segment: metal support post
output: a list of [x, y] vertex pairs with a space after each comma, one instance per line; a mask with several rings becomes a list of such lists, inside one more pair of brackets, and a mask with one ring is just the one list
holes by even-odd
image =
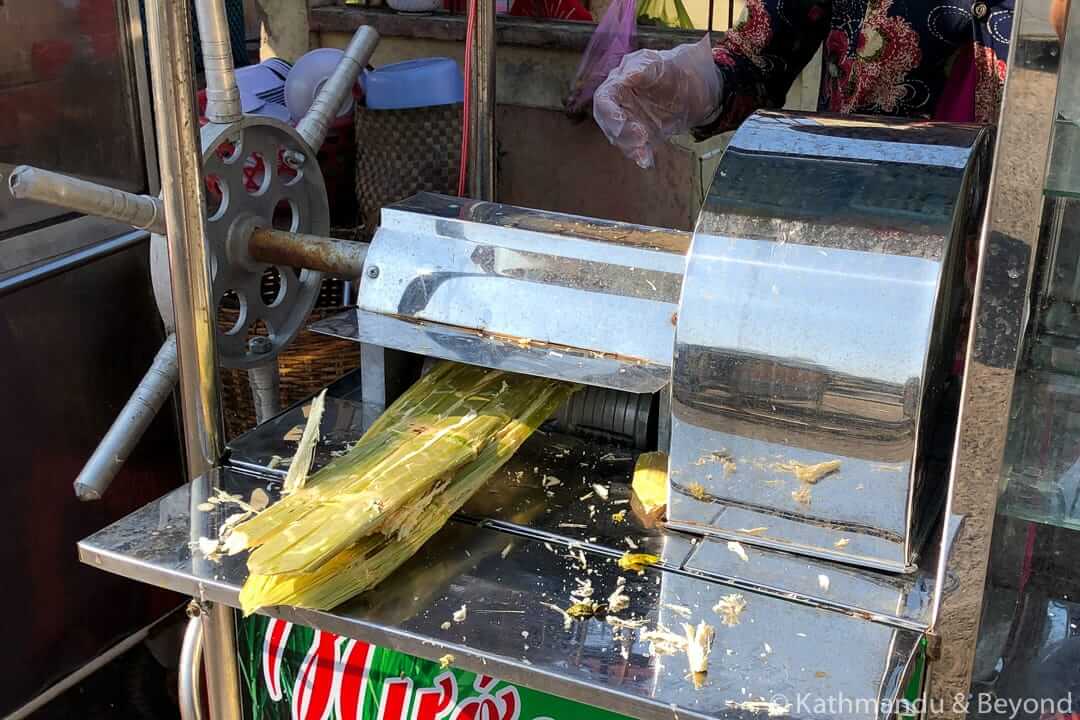
[[[210, 272], [205, 223], [205, 206], [191, 49], [190, 20], [187, 3], [168, 0], [152, 0], [147, 6], [150, 63], [154, 84], [154, 106], [162, 183], [162, 194], [168, 231], [169, 259], [179, 361], [183, 428], [189, 477], [194, 479], [207, 473], [224, 453], [223, 423], [220, 405], [214, 323], [215, 314], [211, 305]], [[203, 619], [204, 644], [210, 712], [213, 720], [238, 720], [241, 716], [238, 672], [232, 609], [215, 604]]]

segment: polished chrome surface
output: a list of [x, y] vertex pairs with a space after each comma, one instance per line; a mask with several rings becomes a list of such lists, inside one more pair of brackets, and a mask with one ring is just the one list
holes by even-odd
[[[987, 563], [1003, 471], [1008, 427], [1013, 414], [1014, 384], [1029, 318], [1036, 259], [1044, 250], [1042, 232], [1053, 225], [1052, 205], [1046, 203], [1043, 191], [1051, 155], [1055, 107], [1067, 81], [1065, 74], [1078, 68], [1056, 65], [1046, 66], [1039, 61], [1048, 40], [1036, 31], [1046, 10], [1042, 4], [1021, 0], [1016, 3], [1010, 57], [994, 156], [994, 170], [979, 251], [971, 333], [968, 342], [964, 381], [946, 514], [947, 528], [951, 530], [942, 543], [935, 629], [942, 638], [941, 653], [929, 677], [928, 695], [932, 702], [944, 705], [943, 717], [961, 717], [949, 700], [969, 691], [981, 618], [996, 614], [991, 605], [1002, 596], [986, 595]], [[1076, 15], [1074, 6], [1067, 37], [1075, 42]], [[1059, 580], [1051, 575], [1037, 580], [1059, 586]], [[1038, 644], [1031, 643], [1025, 650], [1034, 654]], [[1045, 410], [1051, 414], [1056, 408], [1049, 403]], [[1008, 605], [1010, 612], [1021, 605]], [[1013, 586], [1015, 575], [1007, 581]]]
[[[616, 553], [565, 537], [533, 535], [463, 519], [452, 521], [410, 561], [379, 587], [329, 613], [275, 607], [269, 614], [331, 632], [359, 638], [432, 660], [451, 652], [457, 666], [639, 718], [754, 717], [730, 705], [762, 699], [788, 705], [792, 717], [820, 717], [831, 713], [814, 709], [814, 703], [837, 697], [853, 698], [850, 705], [831, 714], [847, 718], [885, 718], [878, 701], [896, 698], [922, 633], [882, 621], [719, 583], [679, 569], [690, 546], [682, 536], [658, 533], [652, 543], [664, 562], [642, 575], [619, 572]], [[249, 475], [225, 468], [163, 498], [81, 543], [80, 557], [94, 566], [211, 601], [234, 605], [246, 572], [242, 556], [215, 564], [194, 562], [186, 538], [212, 532], [219, 520], [213, 513], [190, 512], [216, 486], [246, 496], [256, 488], [277, 488], [265, 475]], [[681, 623], [704, 621], [716, 627], [709, 674], [699, 690], [688, 676], [685, 655], [651, 656], [639, 633], [660, 623], [680, 633]], [[646, 628], [617, 630], [599, 619], [578, 621], [565, 631], [562, 616], [539, 603], [550, 602], [566, 607], [577, 578], [589, 578], [598, 596], [607, 597], [622, 574], [631, 605], [621, 616], [647, 619]], [[740, 593], [747, 603], [737, 626], [723, 626], [712, 608], [724, 594]], [[442, 627], [463, 604], [469, 609], [464, 622]], [[533, 470], [525, 480], [539, 487], [541, 476]], [[491, 489], [501, 493], [506, 480], [499, 478]], [[532, 447], [546, 447], [542, 437]]]
[[130, 454], [139, 442], [157, 413], [171, 395], [178, 379], [177, 348], [175, 335], [170, 334], [157, 353], [152, 364], [87, 462], [74, 481], [75, 495], [82, 500], [99, 500], [107, 490]]
[[546, 346], [538, 343], [520, 344], [482, 332], [439, 323], [404, 319], [359, 310], [346, 312], [311, 324], [310, 329], [314, 332], [359, 342], [365, 347], [379, 347], [383, 345], [419, 354], [470, 364], [638, 393], [654, 393], [668, 383], [670, 366], [646, 362], [631, 363], [619, 358], [605, 356], [560, 346]]
[[200, 614], [196, 614], [189, 618], [182, 640], [178, 671], [177, 688], [181, 720], [202, 720], [201, 715], [202, 700], [201, 689], [203, 634], [202, 618]]
[[296, 131], [313, 151], [318, 152], [324, 142], [330, 125], [337, 117], [339, 108], [351, 94], [360, 74], [368, 64], [378, 44], [379, 36], [375, 29], [369, 26], [362, 26], [356, 31], [334, 71], [319, 90], [310, 109], [297, 124]]
[[[240, 307], [239, 319], [230, 327], [219, 328], [217, 339], [222, 365], [233, 368], [249, 368], [266, 362], [268, 354], [252, 352], [248, 343], [255, 325], [264, 325], [273, 346], [269, 356], [275, 357], [305, 325], [322, 285], [321, 273], [289, 264], [274, 265], [252, 257], [250, 237], [256, 227], [272, 227], [275, 221], [284, 223], [283, 231], [328, 236], [330, 225], [326, 191], [321, 172], [314, 158], [307, 159], [295, 177], [279, 173], [278, 159], [284, 151], [299, 151], [304, 146], [296, 131], [283, 123], [264, 117], [246, 116], [239, 122], [228, 126], [209, 124], [202, 129], [204, 174], [214, 179], [222, 194], [207, 219], [208, 248], [212, 259], [212, 296], [215, 314], [222, 302], [233, 302]], [[254, 194], [247, 189], [243, 170], [246, 158], [259, 157], [265, 165], [262, 180]], [[261, 294], [265, 272], [276, 272], [281, 287], [277, 296], [268, 300]]]
[[[925, 462], [955, 349], [963, 250], [979, 211], [988, 132], [980, 127], [766, 112], [754, 114], [739, 130], [726, 150], [695, 231], [679, 308], [673, 379], [669, 517], [672, 524], [773, 547], [885, 569], [910, 570], [942, 492], [942, 474], [931, 472]], [[799, 482], [790, 463], [813, 464], [839, 460], [839, 470], [815, 482]]]
[[165, 232], [164, 210], [160, 199], [127, 192], [84, 180], [26, 165], [19, 165], [8, 175], [8, 189], [15, 199], [42, 202], [53, 206], [110, 219], [161, 234]]
[[206, 87], [206, 117], [212, 123], [232, 124], [242, 118], [241, 98], [235, 76], [229, 29], [226, 16], [224, 0], [193, 0], [198, 24]]
[[[225, 449], [219, 390], [216, 297], [211, 279], [213, 254], [206, 210], [205, 183], [196, 112], [196, 87], [191, 58], [191, 23], [187, 3], [153, 0], [146, 9], [150, 48], [149, 58], [154, 82], [154, 103], [164, 206], [168, 236], [171, 294], [175, 312], [184, 441], [189, 478], [204, 476], [221, 458]], [[238, 720], [241, 716], [239, 673], [232, 626], [234, 613], [221, 606], [208, 613], [203, 620], [204, 652], [207, 668], [207, 695], [213, 720]], [[203, 142], [212, 153], [216, 144], [207, 141], [217, 126], [211, 123]], [[267, 173], [274, 173], [277, 153], [267, 155]], [[212, 5], [222, 11], [213, 21], [224, 25], [223, 5], [219, 0]]]
[[[451, 339], [449, 348], [437, 341], [418, 348], [404, 343], [417, 339], [392, 335], [374, 339], [361, 322], [366, 342], [505, 369], [523, 371], [521, 364], [543, 356], [535, 373], [558, 378], [566, 366], [566, 378], [621, 389], [631, 389], [617, 379], [619, 374], [665, 374], [671, 358], [674, 314], [680, 288], [688, 236], [680, 232], [615, 223], [427, 194], [422, 194], [383, 210], [381, 225], [368, 252], [358, 303], [360, 310], [423, 324], [434, 335], [444, 334]], [[464, 335], [477, 337], [473, 359], [467, 359], [451, 338]]]
[[728, 547], [727, 541], [714, 538], [706, 538], [694, 545], [694, 552], [685, 564], [685, 569], [724, 582], [770, 592], [786, 597], [898, 626], [923, 631], [930, 627], [934, 582], [934, 572], [921, 569], [918, 573], [898, 574], [871, 570], [746, 544], [741, 547], [746, 559]]

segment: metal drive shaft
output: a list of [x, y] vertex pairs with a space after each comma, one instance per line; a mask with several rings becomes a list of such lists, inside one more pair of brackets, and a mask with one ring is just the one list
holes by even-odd
[[93, 215], [125, 223], [163, 235], [166, 229], [163, 205], [159, 199], [144, 195], [129, 193], [98, 184], [26, 165], [20, 165], [14, 169], [9, 178], [8, 184], [13, 197], [41, 202], [86, 214]]
[[100, 499], [171, 393], [178, 379], [176, 335], [169, 335], [158, 352], [151, 366], [74, 482], [75, 491], [78, 498], [85, 501]]
[[369, 244], [257, 227], [251, 234], [248, 244], [248, 250], [252, 258], [258, 261], [276, 265], [305, 268], [348, 279], [361, 277]]
[[297, 131], [314, 151], [318, 151], [325, 139], [330, 125], [336, 117], [340, 107], [354, 87], [361, 71], [366, 67], [375, 50], [379, 40], [379, 34], [368, 25], [357, 30], [345, 51], [344, 55], [333, 73], [320, 90], [308, 112], [295, 127]]

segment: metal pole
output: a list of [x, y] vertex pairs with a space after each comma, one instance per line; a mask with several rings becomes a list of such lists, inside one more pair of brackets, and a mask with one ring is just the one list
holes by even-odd
[[193, 611], [189, 609], [189, 620], [184, 633], [178, 670], [178, 696], [181, 720], [202, 720], [200, 686], [203, 640], [202, 616], [197, 609]]
[[238, 121], [242, 116], [241, 100], [235, 76], [229, 29], [223, 0], [195, 0], [195, 9], [199, 28], [206, 85], [206, 117], [210, 122], [226, 124]]
[[14, 198], [38, 201], [55, 206], [126, 223], [159, 234], [165, 234], [166, 230], [163, 206], [159, 199], [148, 196], [129, 193], [98, 184], [26, 165], [20, 165], [13, 170], [8, 179], [9, 190]]
[[363, 272], [364, 261], [369, 247], [367, 243], [336, 239], [265, 228], [256, 228], [249, 237], [248, 250], [254, 260], [277, 265], [306, 268], [345, 278], [359, 278]]
[[151, 366], [74, 482], [75, 491], [78, 498], [85, 501], [100, 499], [111, 483], [131, 452], [137, 444], [176, 385], [178, 375], [176, 337], [170, 334], [156, 355]]
[[477, 0], [476, 24], [471, 59], [471, 92], [469, 152], [468, 164], [469, 172], [469, 195], [476, 199], [494, 201], [496, 184], [495, 103], [496, 99], [495, 84], [496, 41], [495, 32], [495, 0]]
[[938, 640], [931, 654], [939, 653], [928, 674], [928, 716], [958, 718], [968, 715], [961, 701], [969, 692], [981, 619], [989, 554], [1008, 430], [1014, 382], [1025, 333], [1044, 208], [1044, 181], [1050, 153], [1055, 106], [1055, 93], [1033, 93], [1029, 90], [1043, 71], [1028, 60], [1042, 56], [1045, 39], [1031, 32], [1040, 22], [1041, 4], [1025, 0], [1016, 3], [1007, 76], [993, 162], [994, 168], [982, 232], [958, 422], [935, 591], [934, 634]]
[[[213, 309], [210, 292], [210, 272], [205, 223], [205, 206], [191, 49], [190, 20], [187, 3], [176, 0], [151, 0], [147, 5], [150, 64], [154, 83], [154, 106], [164, 206], [167, 221], [170, 271], [179, 360], [183, 427], [189, 477], [193, 480], [207, 473], [225, 452], [218, 382]], [[226, 606], [214, 604], [203, 619], [209, 709], [214, 720], [239, 720], [241, 716], [237, 661], [234, 644], [233, 611]]]
[[330, 125], [337, 116], [339, 109], [352, 91], [362, 70], [367, 66], [379, 41], [379, 34], [369, 26], [363, 26], [356, 31], [337, 67], [318, 93], [310, 109], [297, 125], [296, 130], [312, 149], [317, 152], [324, 142]]
[[[260, 424], [269, 418], [279, 413], [281, 409], [280, 396], [280, 373], [277, 359], [273, 358], [262, 365], [251, 368], [247, 372], [255, 413], [256, 424]], [[254, 354], [266, 354], [272, 350], [273, 345], [270, 339], [264, 336], [254, 336], [249, 341], [249, 350]]]

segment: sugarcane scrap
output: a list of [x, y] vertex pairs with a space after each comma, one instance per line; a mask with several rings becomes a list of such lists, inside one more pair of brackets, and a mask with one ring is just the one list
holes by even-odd
[[781, 705], [777, 703], [768, 701], [747, 701], [739, 702], [730, 700], [726, 702], [727, 707], [738, 710], [744, 710], [756, 714], [765, 713], [770, 717], [786, 716], [790, 713], [791, 705]]
[[811, 488], [808, 484], [799, 489], [791, 492], [791, 497], [797, 502], [803, 505], [809, 506], [811, 504], [812, 496]]
[[692, 615], [692, 611], [689, 607], [668, 603], [663, 603], [663, 607], [670, 610], [680, 616], [686, 619], [690, 619]]
[[749, 558], [742, 544], [736, 541], [727, 541], [727, 549], [738, 556], [743, 562], [749, 562]]
[[706, 498], [707, 494], [705, 487], [700, 483], [696, 482], [692, 482], [687, 486], [687, 490], [691, 496], [698, 500], [703, 500]]
[[577, 587], [570, 593], [573, 598], [587, 599], [593, 595], [594, 591], [591, 580], [587, 579], [575, 578], [575, 580]]
[[453, 613], [452, 618], [455, 623], [460, 623], [465, 621], [467, 617], [467, 605], [462, 605], [458, 610]]
[[800, 482], [811, 485], [815, 484], [825, 477], [838, 471], [841, 466], [841, 461], [836, 459], [814, 464], [807, 464], [795, 461], [776, 464], [776, 470], [791, 472]]
[[606, 622], [613, 627], [617, 629], [625, 628], [626, 629], [639, 629], [646, 626], [648, 622], [647, 619], [625, 619], [609, 614], [606, 618]]
[[321, 420], [325, 409], [326, 388], [311, 402], [310, 411], [300, 441], [282, 486], [282, 495], [292, 494], [305, 486], [320, 435]]
[[444, 670], [450, 667], [454, 663], [455, 659], [454, 655], [448, 653], [440, 657], [438, 662], [439, 662], [440, 669]]
[[659, 562], [659, 557], [646, 553], [634, 553], [626, 552], [618, 559], [618, 564], [621, 569], [627, 571], [633, 571], [639, 574], [643, 574], [646, 568]]
[[616, 524], [623, 523], [626, 518], [627, 512], [625, 509], [611, 514], [611, 518], [612, 522]]
[[575, 619], [588, 619], [604, 613], [606, 609], [606, 606], [594, 600], [589, 599], [585, 599], [572, 603], [566, 610], [566, 614]]
[[655, 629], [643, 631], [640, 635], [640, 639], [649, 643], [649, 652], [651, 656], [674, 655], [686, 650], [687, 638], [672, 632], [662, 625], [658, 625]]
[[696, 626], [684, 622], [682, 626], [686, 637], [686, 653], [688, 658], [690, 671], [695, 675], [695, 686], [700, 687], [699, 680], [708, 670], [708, 661], [715, 632], [713, 627], [701, 620]]
[[559, 613], [563, 616], [564, 625], [564, 629], [568, 631], [572, 628], [573, 622], [573, 618], [566, 610], [552, 603], [542, 602], [540, 604]]
[[625, 577], [619, 576], [616, 582], [616, 588], [609, 596], [607, 602], [609, 613], [618, 613], [625, 609], [629, 606], [630, 602], [629, 596], [625, 594], [624, 590], [625, 586]]
[[593, 490], [596, 494], [601, 500], [607, 500], [609, 495], [609, 491], [608, 487], [602, 485], [596, 484], [592, 485]]
[[741, 615], [748, 604], [742, 594], [734, 593], [722, 597], [712, 609], [721, 616], [723, 625], [731, 627], [739, 624]]
[[446, 621], [442, 623], [441, 622], [440, 628], [444, 631], [448, 630], [452, 627], [452, 623], [450, 621]]
[[748, 529], [744, 528], [739, 528], [737, 531], [738, 533], [754, 536], [758, 536], [762, 535], [766, 532], [768, 528], [763, 526], [751, 528]]
[[850, 542], [850, 540], [846, 538], [840, 538], [834, 542], [834, 547], [840, 549], [838, 548], [843, 548], [847, 546]]

